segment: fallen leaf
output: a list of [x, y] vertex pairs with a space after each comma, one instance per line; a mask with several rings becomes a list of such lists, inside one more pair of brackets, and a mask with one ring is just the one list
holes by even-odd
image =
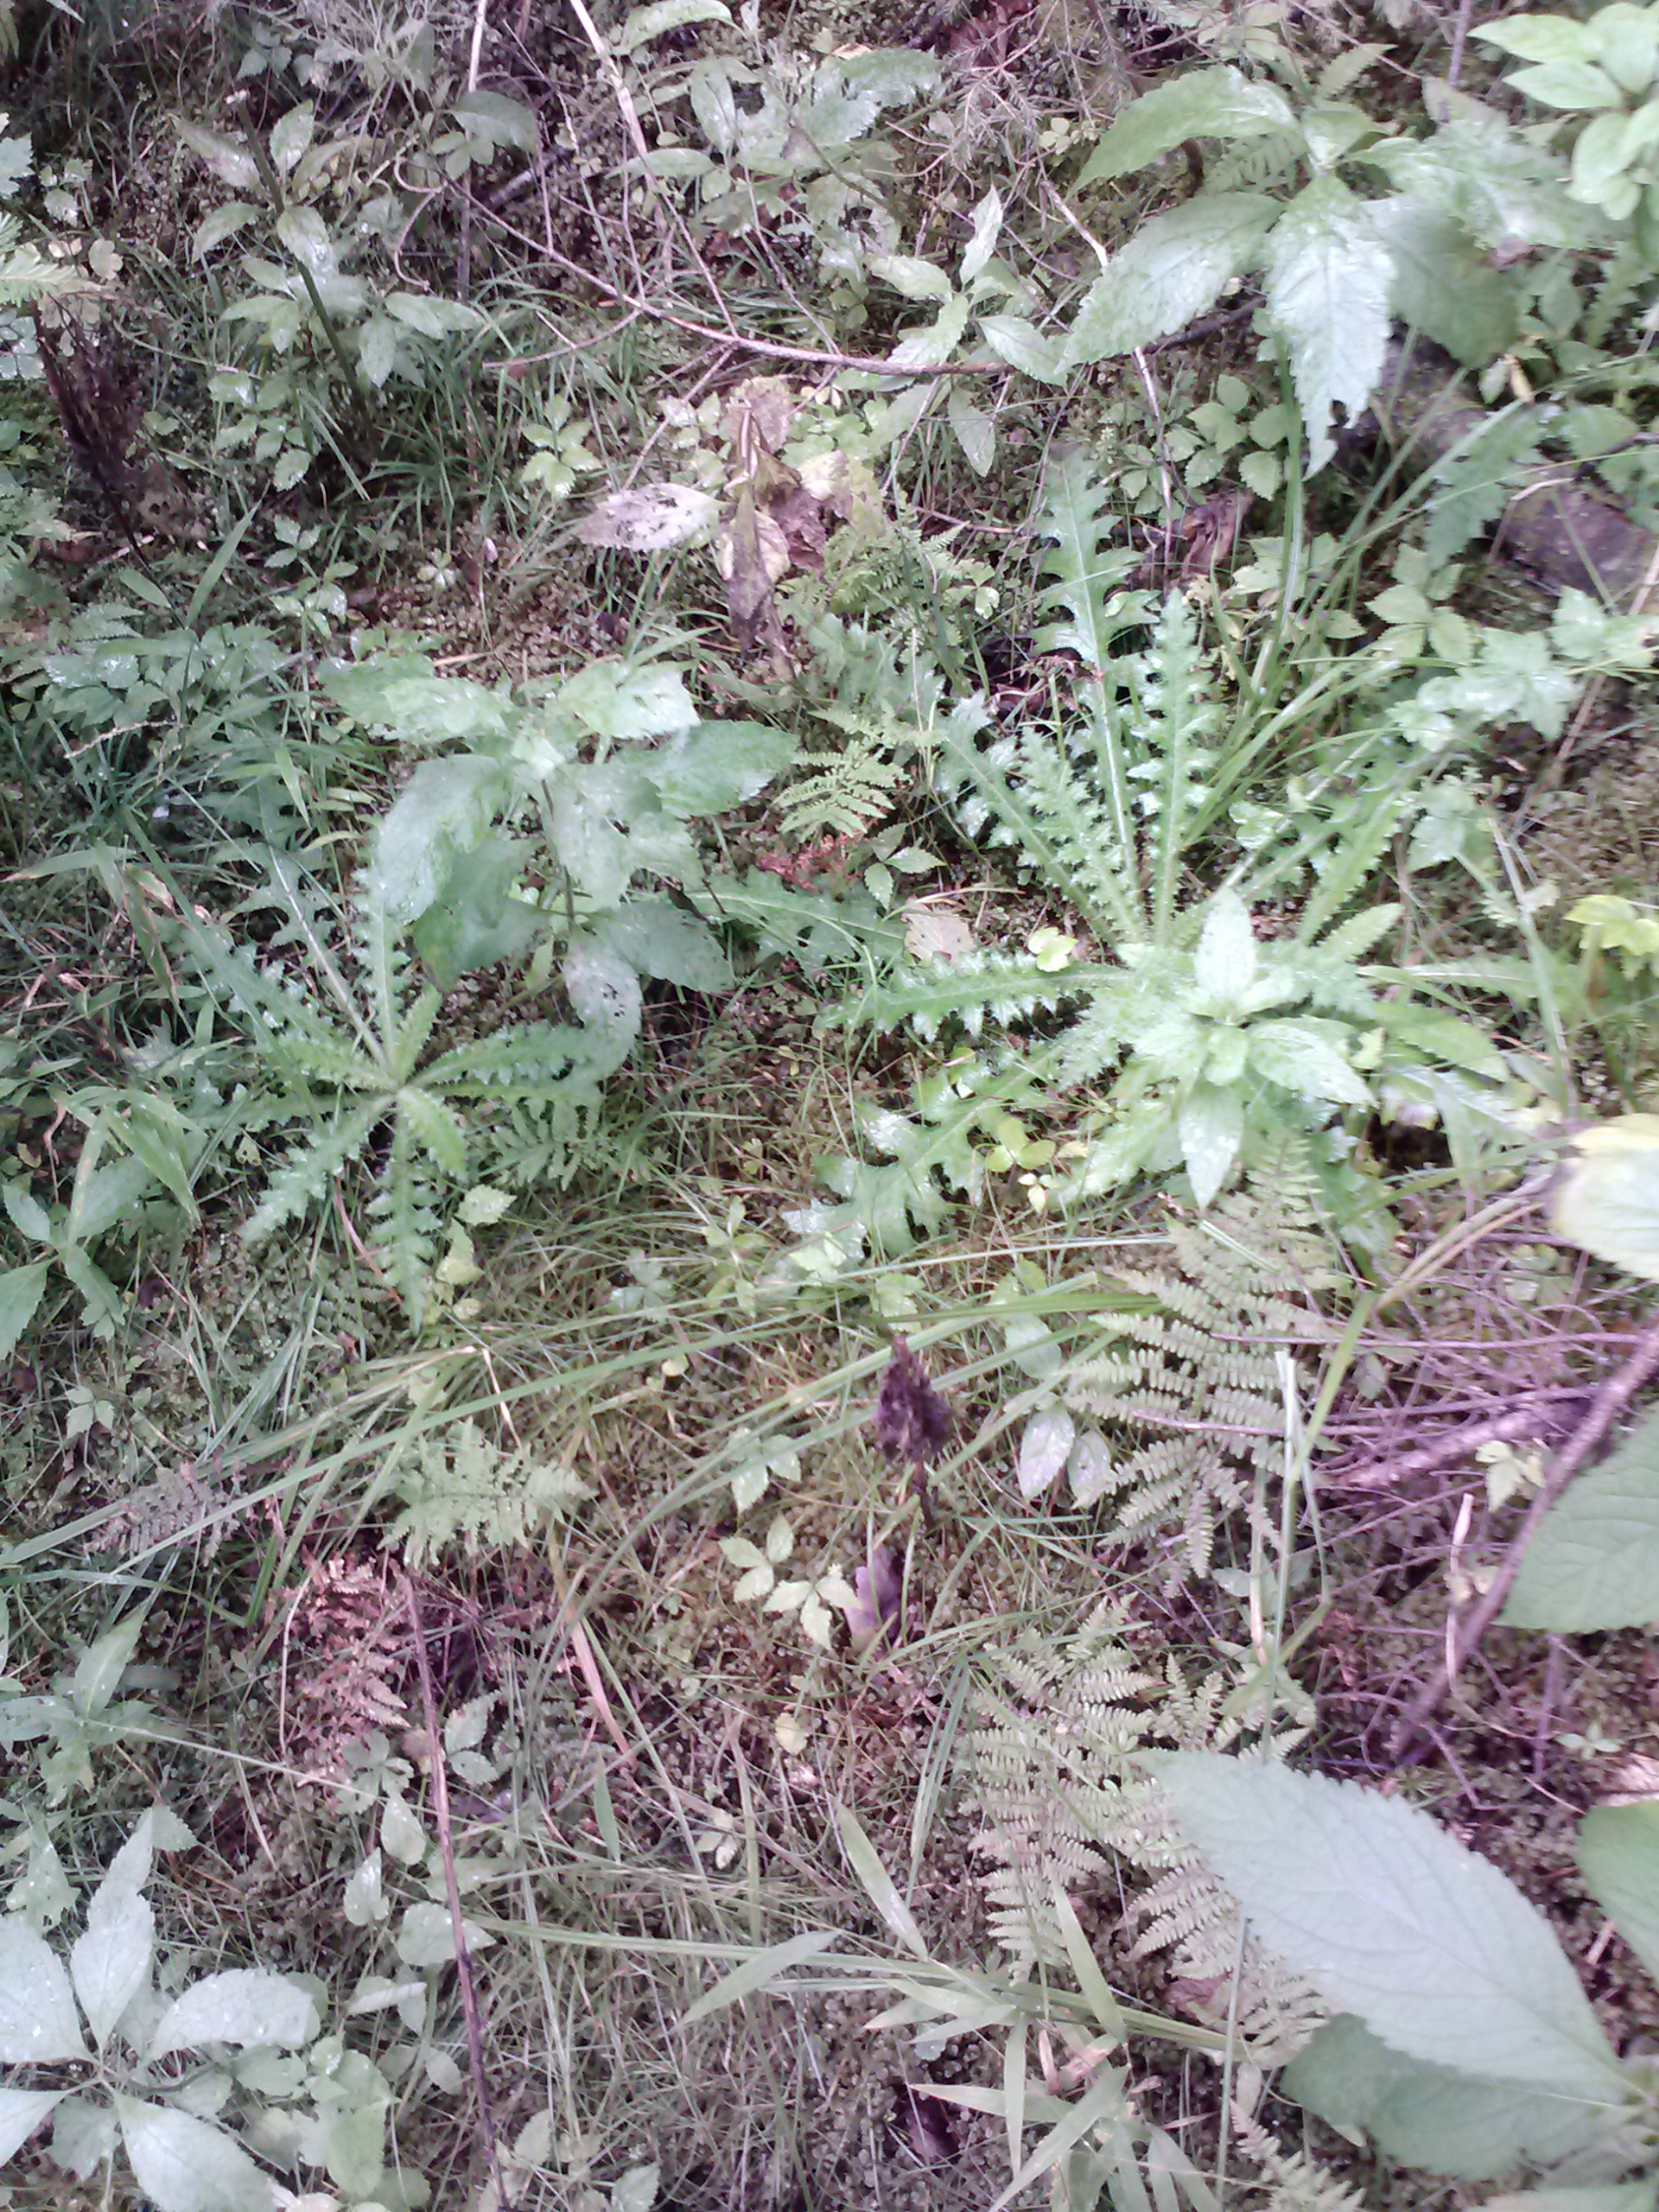
[[957, 909], [927, 900], [912, 899], [905, 904], [906, 950], [917, 960], [936, 959], [950, 963], [974, 950], [975, 940], [969, 925]]
[[712, 495], [691, 486], [664, 484], [615, 492], [596, 504], [576, 524], [575, 534], [581, 541], [592, 546], [640, 552], [664, 550], [689, 541], [714, 521], [718, 505]]
[[751, 650], [764, 639], [774, 652], [788, 656], [772, 594], [775, 583], [789, 570], [790, 556], [787, 542], [779, 524], [759, 509], [751, 491], [739, 493], [730, 518], [716, 543], [716, 562], [725, 583], [733, 630], [742, 649]]
[[725, 401], [723, 410], [725, 433], [747, 474], [754, 474], [760, 454], [778, 454], [786, 438], [798, 402], [786, 381], [779, 378], [751, 378], [734, 388]]
[[790, 561], [796, 569], [818, 573], [822, 572], [826, 535], [821, 505], [798, 480], [780, 494], [767, 499], [766, 512], [783, 533]]

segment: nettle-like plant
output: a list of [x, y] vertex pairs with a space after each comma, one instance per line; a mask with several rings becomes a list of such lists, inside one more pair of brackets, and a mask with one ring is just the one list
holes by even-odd
[[[1659, 2087], [1650, 2057], [1614, 2052], [1548, 1921], [1498, 1870], [1450, 1838], [1427, 1813], [1355, 1784], [1294, 1771], [1280, 1761], [1189, 1751], [1150, 1760], [1185, 1839], [1232, 1893], [1255, 1935], [1323, 1996], [1335, 2014], [1280, 2078], [1282, 2092], [1345, 2132], [1366, 2131], [1391, 2158], [1443, 2175], [1477, 2179], [1541, 2168], [1546, 2189], [1487, 2200], [1512, 2212], [1650, 2212], [1659, 2184], [1653, 2164]], [[1595, 1808], [1580, 1825], [1575, 1855], [1586, 1886], [1647, 1970], [1659, 1975], [1659, 1800]]]
[[[644, 977], [713, 993], [730, 988], [732, 969], [714, 931], [690, 906], [633, 887], [645, 875], [686, 895], [704, 881], [690, 823], [753, 798], [791, 758], [789, 737], [753, 723], [702, 723], [677, 671], [595, 664], [540, 701], [436, 674], [423, 658], [386, 656], [331, 671], [328, 688], [353, 716], [423, 747], [461, 738], [469, 746], [422, 761], [377, 830], [358, 890], [342, 916], [286, 855], [267, 852], [268, 885], [249, 904], [276, 908], [282, 925], [262, 957], [181, 900], [146, 925], [180, 950], [207, 1001], [238, 1030], [253, 1066], [227, 1070], [251, 1086], [238, 1113], [245, 1129], [298, 1123], [299, 1141], [270, 1179], [244, 1233], [256, 1242], [322, 1202], [353, 1163], [375, 1157], [372, 1218], [386, 1268], [415, 1326], [428, 1311], [444, 1186], [463, 1189], [494, 1117], [549, 1116], [545, 1168], [567, 1174], [580, 1162], [607, 1080], [625, 1063], [640, 1032]], [[437, 1031], [444, 995], [467, 971], [523, 956], [541, 936], [543, 985], [562, 944], [561, 983], [574, 1020], [516, 1022], [447, 1047]], [[476, 1195], [467, 1226], [499, 1218], [497, 1193]], [[518, 841], [499, 833], [522, 816], [540, 834]]]
[[[175, 118], [180, 137], [234, 193], [259, 192], [259, 200], [236, 198], [213, 210], [196, 230], [192, 252], [199, 262], [232, 238], [260, 231], [268, 251], [244, 251], [239, 269], [247, 289], [223, 311], [225, 324], [253, 326], [268, 365], [261, 374], [231, 366], [215, 377], [214, 397], [228, 411], [214, 442], [221, 454], [251, 445], [255, 461], [271, 465], [273, 489], [283, 491], [300, 480], [321, 441], [321, 420], [309, 385], [335, 379], [353, 407], [384, 393], [389, 385], [420, 385], [428, 379], [447, 340], [481, 327], [482, 315], [465, 302], [410, 291], [352, 264], [370, 260], [375, 242], [399, 236], [403, 212], [389, 192], [348, 192], [341, 180], [356, 175], [359, 137], [316, 141], [315, 102], [290, 108], [264, 138], [255, 128], [238, 138]], [[494, 153], [502, 143], [534, 153], [537, 142], [535, 118], [518, 103], [499, 100], [502, 111], [472, 118], [485, 133], [483, 148], [459, 121], [461, 154]], [[340, 201], [344, 221], [331, 225], [322, 211], [330, 196]]]
[[162, 2212], [271, 2212], [276, 2186], [226, 2123], [237, 2117], [251, 2140], [282, 2139], [283, 2163], [323, 2167], [350, 2204], [378, 2204], [387, 2212], [426, 2202], [430, 2190], [417, 2174], [389, 2171], [384, 2152], [394, 2088], [373, 2062], [335, 2036], [322, 2038], [315, 1988], [300, 1979], [254, 1969], [228, 1969], [168, 1990], [166, 1955], [158, 1953], [154, 1912], [145, 1893], [156, 1853], [185, 1850], [195, 1840], [174, 1815], [159, 1807], [143, 1815], [87, 1903], [83, 1930], [64, 1956], [18, 1912], [0, 1920], [0, 2060], [15, 2071], [0, 2091], [0, 2161], [8, 2161], [50, 2120], [47, 2156], [60, 2171], [86, 2183], [105, 2169], [106, 2195], [115, 2188], [114, 2163], [122, 2152], [134, 2183]]
[[[1332, 457], [1333, 407], [1357, 417], [1380, 378], [1391, 319], [1397, 315], [1473, 365], [1503, 353], [1516, 327], [1513, 289], [1483, 257], [1503, 242], [1576, 246], [1593, 237], [1593, 219], [1566, 195], [1566, 163], [1490, 114], [1461, 112], [1427, 138], [1392, 131], [1341, 96], [1354, 74], [1344, 59], [1326, 71], [1317, 96], [1299, 109], [1282, 91], [1225, 67], [1200, 70], [1164, 82], [1122, 110], [1080, 172], [1079, 186], [1126, 178], [1188, 141], [1219, 141], [1229, 150], [1189, 200], [1143, 222], [1110, 257], [1075, 315], [1059, 360], [1065, 368], [1122, 355], [1180, 328], [1243, 276], [1262, 272], [1266, 327], [1276, 340], [1303, 413], [1310, 472]], [[1356, 190], [1342, 172], [1379, 173], [1395, 191], [1378, 199]]]

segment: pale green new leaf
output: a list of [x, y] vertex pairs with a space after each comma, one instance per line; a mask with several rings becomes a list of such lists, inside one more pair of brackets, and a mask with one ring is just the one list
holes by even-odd
[[1180, 1831], [1233, 1894], [1259, 1937], [1338, 2010], [1353, 2013], [1396, 2051], [1436, 2067], [1479, 2066], [1481, 2076], [1603, 2103], [1623, 2095], [1623, 2075], [1571, 1967], [1544, 1918], [1496, 1868], [1455, 1841], [1427, 1815], [1403, 1802], [1268, 1761], [1246, 1761], [1209, 1753], [1180, 1753], [1158, 1762], [1158, 1778], [1170, 1797]]
[[1200, 1082], [1180, 1104], [1176, 1127], [1195, 1200], [1200, 1208], [1207, 1208], [1225, 1181], [1237, 1157], [1243, 1135], [1243, 1103], [1237, 1089]]
[[136, 2179], [160, 2212], [270, 2212], [273, 2198], [270, 2181], [240, 2147], [220, 2129], [178, 2111], [118, 2095], [115, 2103], [125, 2149]]
[[1599, 1465], [1575, 1478], [1548, 1513], [1526, 1551], [1500, 1619], [1505, 1625], [1575, 1634], [1659, 1622], [1659, 1414], [1653, 1414]]
[[1177, 330], [1214, 302], [1226, 281], [1253, 265], [1278, 209], [1265, 194], [1242, 192], [1201, 195], [1141, 225], [1125, 245], [1111, 257], [1077, 309], [1064, 352], [1066, 366], [1077, 366], [1132, 351]]
[[1372, 227], [1365, 206], [1334, 175], [1318, 176], [1287, 208], [1268, 239], [1267, 311], [1286, 351], [1308, 440], [1308, 474], [1318, 472], [1335, 452], [1330, 422], [1333, 407], [1342, 406], [1351, 423], [1363, 413], [1382, 372], [1389, 330], [1389, 288], [1394, 272], [1389, 252]]
[[1654, 1977], [1659, 1980], [1659, 1798], [1593, 1808], [1580, 1823], [1575, 1848], [1578, 1862], [1590, 1889], [1620, 1934]]
[[91, 2025], [95, 2042], [101, 2050], [129, 2004], [146, 1981], [154, 1948], [154, 1918], [149, 1904], [137, 1888], [117, 1879], [114, 1866], [88, 1908], [86, 1931], [72, 1948], [71, 1969], [75, 1993]]
[[246, 2047], [263, 2046], [298, 2047], [314, 2039], [320, 2023], [315, 2000], [302, 1986], [275, 1974], [252, 1969], [235, 1969], [211, 1975], [190, 1986], [166, 2009], [151, 2038], [149, 2056], [152, 2062], [176, 2051], [219, 2042]]
[[1201, 70], [1166, 81], [1134, 101], [1117, 116], [1077, 178], [1077, 185], [1113, 179], [1138, 168], [1189, 138], [1210, 137], [1241, 141], [1276, 135], [1294, 136], [1297, 130], [1295, 114], [1284, 95], [1268, 84], [1246, 80], [1236, 69], [1228, 67]]
[[35, 2065], [85, 2057], [86, 2051], [69, 1978], [54, 1952], [19, 1916], [9, 1915], [0, 1920], [0, 2063]]

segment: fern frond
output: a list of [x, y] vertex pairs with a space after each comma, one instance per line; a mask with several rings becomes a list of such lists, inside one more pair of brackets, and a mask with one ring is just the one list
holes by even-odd
[[539, 1531], [593, 1494], [588, 1486], [561, 1467], [529, 1461], [522, 1452], [504, 1453], [469, 1420], [440, 1433], [423, 1436], [391, 1465], [385, 1479], [404, 1507], [388, 1530], [390, 1540], [402, 1542], [408, 1565], [419, 1570], [451, 1544], [461, 1543], [468, 1553], [525, 1544]]
[[1039, 1010], [1053, 1013], [1065, 1001], [1112, 982], [1115, 971], [1080, 965], [1057, 972], [1043, 968], [1033, 956], [976, 949], [955, 959], [908, 963], [868, 988], [836, 1019], [886, 1032], [907, 1025], [924, 1040], [931, 1040], [948, 1022], [959, 1022], [970, 1036], [978, 1037], [987, 1019], [1003, 1028], [1030, 1019]]

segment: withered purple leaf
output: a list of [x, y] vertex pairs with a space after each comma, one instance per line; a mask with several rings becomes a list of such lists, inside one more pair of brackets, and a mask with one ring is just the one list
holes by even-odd
[[889, 1461], [906, 1461], [919, 1471], [938, 1456], [953, 1425], [950, 1406], [934, 1387], [902, 1334], [894, 1338], [891, 1357], [879, 1393], [873, 1424], [878, 1445]]

